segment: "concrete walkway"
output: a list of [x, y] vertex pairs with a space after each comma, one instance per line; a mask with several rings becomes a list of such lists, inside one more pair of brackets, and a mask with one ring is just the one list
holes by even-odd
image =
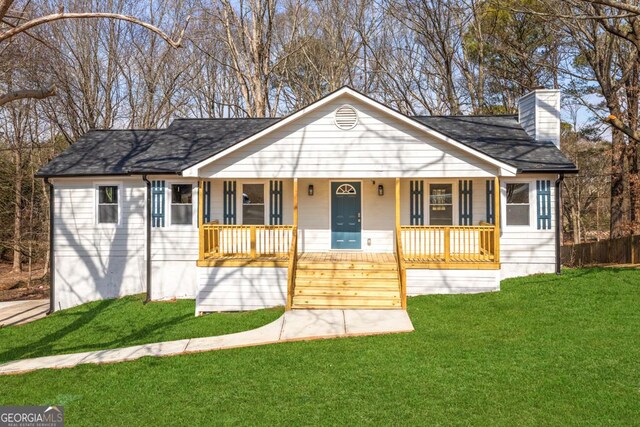
[[293, 310], [287, 312], [274, 322], [253, 330], [226, 335], [148, 344], [116, 349], [17, 360], [0, 365], [0, 375], [15, 374], [46, 368], [68, 368], [83, 364], [95, 364], [112, 363], [135, 360], [147, 356], [167, 356], [191, 353], [294, 341], [408, 332], [414, 331], [413, 326], [406, 311], [402, 310]]
[[30, 300], [16, 301], [0, 302], [0, 326], [7, 326], [23, 324], [45, 317], [49, 309], [49, 299], [41, 299], [39, 300]]

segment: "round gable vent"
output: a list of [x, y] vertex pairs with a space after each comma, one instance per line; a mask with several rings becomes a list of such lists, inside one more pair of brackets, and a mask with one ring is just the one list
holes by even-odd
[[357, 113], [355, 109], [349, 105], [344, 105], [339, 108], [335, 111], [334, 122], [337, 127], [343, 130], [348, 130], [354, 128], [358, 122], [358, 118]]

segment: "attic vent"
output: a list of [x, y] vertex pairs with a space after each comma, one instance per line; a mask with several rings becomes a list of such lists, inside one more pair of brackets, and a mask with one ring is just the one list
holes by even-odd
[[336, 110], [334, 120], [337, 127], [343, 130], [348, 130], [354, 128], [358, 122], [358, 118], [356, 110], [352, 107], [348, 105], [344, 105]]

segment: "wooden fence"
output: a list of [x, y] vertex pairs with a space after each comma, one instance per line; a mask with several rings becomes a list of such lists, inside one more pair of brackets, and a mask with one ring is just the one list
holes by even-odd
[[561, 251], [561, 260], [563, 265], [569, 267], [578, 267], [599, 264], [633, 264], [640, 263], [640, 235], [619, 238], [579, 244], [562, 246]]

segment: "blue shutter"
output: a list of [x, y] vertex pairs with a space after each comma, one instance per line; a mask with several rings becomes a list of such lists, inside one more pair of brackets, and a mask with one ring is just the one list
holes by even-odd
[[275, 181], [271, 180], [270, 183], [270, 225], [282, 225], [283, 219], [283, 181]]
[[224, 181], [223, 202], [223, 214], [224, 224], [236, 224], [236, 181]]
[[210, 222], [211, 218], [211, 182], [206, 180], [203, 184], [203, 205], [204, 203], [203, 210], [203, 222], [206, 223]]
[[159, 181], [152, 181], [152, 227], [165, 227], [165, 183], [164, 179]]
[[551, 228], [551, 184], [550, 180], [536, 180], [537, 196], [537, 228], [546, 230]]
[[458, 184], [459, 194], [459, 225], [473, 225], [472, 210], [472, 180], [459, 180], [459, 186]]
[[424, 181], [420, 180], [421, 181], [410, 181], [410, 225], [424, 225]]
[[495, 180], [486, 180], [486, 222], [493, 224], [495, 224]]

